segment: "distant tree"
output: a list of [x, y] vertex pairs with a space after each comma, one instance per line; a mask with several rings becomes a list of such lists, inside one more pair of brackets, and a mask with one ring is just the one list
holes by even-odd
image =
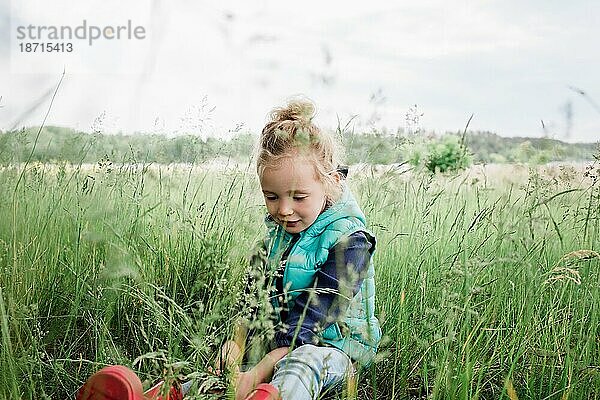
[[416, 139], [413, 143], [407, 145], [407, 149], [410, 155], [408, 161], [415, 166], [424, 168], [434, 173], [441, 172], [456, 171], [461, 170], [469, 166], [472, 162], [471, 154], [461, 141], [459, 136], [451, 134], [447, 134], [439, 138], [434, 136], [433, 137]]
[[[88, 134], [68, 128], [49, 126], [42, 129], [39, 138], [35, 141], [39, 128], [35, 127], [0, 133], [0, 163], [4, 165], [26, 160], [33, 148], [32, 160], [45, 162], [96, 163], [107, 155], [113, 162], [200, 163], [213, 158], [223, 157], [246, 161], [251, 157], [257, 136], [248, 132], [240, 132], [228, 140], [211, 137], [204, 140], [196, 135], [182, 135], [171, 137], [154, 134], [125, 134], [109, 135], [98, 132]], [[565, 160], [591, 160], [596, 145], [588, 143], [571, 144], [547, 138], [506, 138], [490, 132], [468, 132], [465, 137], [465, 143], [472, 155], [472, 160], [477, 163], [502, 162], [531, 162], [540, 163]], [[418, 165], [427, 155], [435, 154], [447, 159], [452, 143], [439, 143], [439, 138], [428, 143], [424, 134], [412, 135], [402, 132], [386, 134], [376, 131], [360, 133], [344, 130], [337, 133], [342, 139], [346, 153], [346, 162], [350, 164], [362, 163], [385, 164], [402, 162], [410, 159]], [[441, 137], [461, 136], [455, 132]], [[440, 161], [439, 166], [446, 165], [446, 161]], [[437, 136], [429, 135], [431, 139]], [[451, 141], [456, 139], [443, 139]]]

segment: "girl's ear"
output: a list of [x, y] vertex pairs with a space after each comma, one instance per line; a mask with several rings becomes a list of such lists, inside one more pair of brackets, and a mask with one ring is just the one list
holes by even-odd
[[332, 174], [333, 179], [334, 179], [336, 184], [339, 184], [342, 178], [340, 173], [338, 171], [334, 171]]

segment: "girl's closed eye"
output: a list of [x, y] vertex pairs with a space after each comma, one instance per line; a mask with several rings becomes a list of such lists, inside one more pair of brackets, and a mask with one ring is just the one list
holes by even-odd
[[306, 196], [295, 196], [292, 198], [296, 201], [301, 201], [306, 199], [308, 197]]
[[273, 201], [277, 199], [277, 196], [273, 195], [265, 195], [265, 198], [270, 201]]

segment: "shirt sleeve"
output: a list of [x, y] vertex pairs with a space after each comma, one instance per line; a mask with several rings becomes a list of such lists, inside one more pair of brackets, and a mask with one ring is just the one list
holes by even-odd
[[304, 344], [319, 344], [319, 339], [317, 334], [338, 320], [347, 309], [351, 300], [359, 291], [367, 271], [371, 255], [374, 248], [364, 232], [360, 231], [350, 235], [347, 239], [336, 244], [329, 252], [327, 260], [315, 274], [314, 289], [302, 292], [296, 299], [293, 307], [290, 311], [283, 330], [276, 332], [275, 337], [276, 344], [280, 347], [285, 347], [293, 345], [297, 347]]

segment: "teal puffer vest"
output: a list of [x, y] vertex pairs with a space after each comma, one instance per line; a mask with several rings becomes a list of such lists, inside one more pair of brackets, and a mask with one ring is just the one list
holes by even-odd
[[[364, 215], [350, 191], [346, 187], [340, 199], [321, 214], [310, 227], [300, 233], [300, 238], [296, 241], [287, 258], [283, 279], [283, 286], [286, 290], [288, 302], [287, 307], [291, 309], [297, 296], [303, 291], [313, 290], [315, 272], [325, 263], [332, 248], [355, 232], [364, 231], [375, 249], [375, 238], [366, 228]], [[378, 319], [374, 316], [375, 298], [374, 267], [372, 257], [369, 266], [359, 291], [352, 299], [345, 315], [318, 334], [322, 341], [343, 351], [350, 357], [364, 366], [369, 364], [375, 356], [381, 336], [381, 331]], [[267, 217], [266, 223], [269, 229], [267, 241], [269, 268], [272, 271], [276, 270], [281, 262], [282, 256], [289, 246], [293, 236]], [[276, 295], [272, 300], [275, 310], [280, 310]]]

